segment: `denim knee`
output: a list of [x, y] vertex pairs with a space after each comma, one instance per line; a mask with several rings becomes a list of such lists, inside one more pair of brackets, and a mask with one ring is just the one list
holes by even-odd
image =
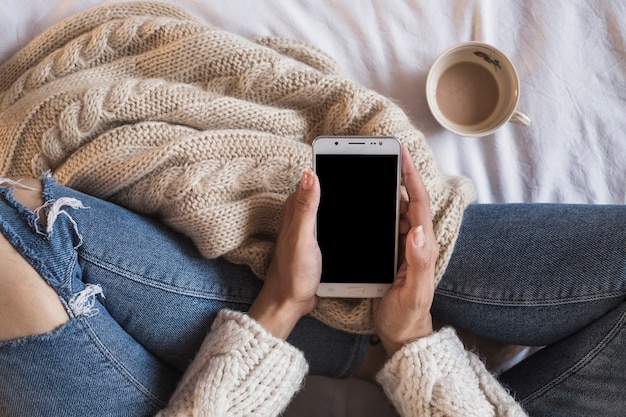
[[[44, 180], [44, 206], [47, 222], [39, 222], [37, 211], [29, 210], [15, 199], [12, 190], [21, 185], [0, 179], [0, 231], [15, 248], [56, 292], [71, 321], [51, 332], [0, 343], [0, 408], [10, 415], [83, 415], [96, 413], [100, 415], [151, 415], [166, 403], [181, 373], [158, 360], [128, 335], [108, 313], [101, 303], [105, 296], [101, 286], [83, 282], [77, 251], [82, 243], [82, 236], [73, 215], [78, 210], [89, 209], [78, 199], [69, 197], [54, 198], [51, 192], [57, 185], [47, 176]], [[77, 404], [77, 395], [83, 400]]]

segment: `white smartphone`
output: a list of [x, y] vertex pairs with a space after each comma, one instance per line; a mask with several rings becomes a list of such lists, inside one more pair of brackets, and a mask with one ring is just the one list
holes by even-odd
[[321, 197], [316, 223], [316, 234], [322, 255], [322, 270], [321, 281], [317, 294], [322, 297], [338, 297], [369, 298], [382, 297], [392, 284], [397, 271], [398, 255], [398, 233], [401, 169], [401, 143], [394, 137], [339, 137], [327, 136], [316, 138], [313, 144], [314, 169], [320, 181]]

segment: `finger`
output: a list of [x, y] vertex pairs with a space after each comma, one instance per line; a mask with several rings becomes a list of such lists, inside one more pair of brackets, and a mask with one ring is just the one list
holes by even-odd
[[403, 146], [402, 173], [404, 183], [410, 202], [416, 201], [421, 202], [429, 202], [429, 196], [421, 177], [412, 159], [406, 146]]
[[293, 218], [294, 207], [297, 191], [296, 191], [287, 198], [283, 204], [283, 212], [279, 234], [283, 234], [289, 226]]
[[410, 222], [408, 218], [400, 218], [398, 232], [399, 230], [399, 235], [406, 235], [409, 231], [411, 227], [411, 226]]
[[406, 278], [408, 284], [416, 290], [420, 288], [430, 291], [430, 287], [434, 287], [434, 273], [433, 269], [434, 261], [433, 256], [436, 256], [431, 249], [434, 242], [428, 241], [434, 238], [426, 233], [423, 226], [419, 225], [411, 230], [407, 235], [405, 253], [406, 261], [408, 265]]
[[406, 146], [403, 146], [402, 173], [404, 182], [409, 198], [409, 216], [412, 226], [416, 226], [420, 224], [429, 229], [432, 229], [432, 219], [430, 211], [430, 198], [419, 173], [410, 155]]
[[307, 169], [303, 172], [302, 177], [298, 191], [294, 195], [291, 225], [301, 231], [314, 231], [315, 222], [320, 199], [320, 192], [319, 181], [315, 173]]
[[408, 198], [407, 196], [407, 200], [400, 200], [400, 202], [399, 211], [401, 215], [408, 213], [409, 207], [409, 203]]
[[400, 188], [400, 201], [403, 202], [407, 202], [409, 201], [409, 197], [405, 186], [403, 184]]

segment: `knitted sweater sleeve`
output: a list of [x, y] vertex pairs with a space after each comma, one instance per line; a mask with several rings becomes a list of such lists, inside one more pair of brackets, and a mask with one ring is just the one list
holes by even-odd
[[208, 335], [191, 365], [185, 373], [167, 408], [160, 411], [156, 417], [203, 416], [275, 416], [282, 412], [301, 385], [305, 375], [308, 371], [308, 364], [300, 351], [283, 340], [274, 337], [251, 318], [239, 312], [223, 310], [218, 315]]
[[484, 365], [476, 355], [466, 350], [452, 328], [445, 328], [430, 336], [417, 340], [406, 345], [394, 355], [377, 376], [377, 380], [382, 386], [387, 396], [403, 417], [411, 417], [437, 415], [456, 416], [504, 416], [511, 417], [526, 416], [525, 412], [487, 370]]

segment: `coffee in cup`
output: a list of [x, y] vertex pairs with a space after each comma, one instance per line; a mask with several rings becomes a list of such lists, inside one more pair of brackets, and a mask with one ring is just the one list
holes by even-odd
[[509, 121], [517, 122], [526, 125], [530, 124], [530, 118], [516, 110], [519, 99], [519, 80], [514, 66], [504, 54], [492, 46], [478, 42], [466, 42], [453, 46], [442, 53], [435, 61], [428, 74], [426, 85], [426, 93], [429, 106], [436, 120], [444, 127], [452, 132], [462, 136], [478, 137], [489, 135]]

